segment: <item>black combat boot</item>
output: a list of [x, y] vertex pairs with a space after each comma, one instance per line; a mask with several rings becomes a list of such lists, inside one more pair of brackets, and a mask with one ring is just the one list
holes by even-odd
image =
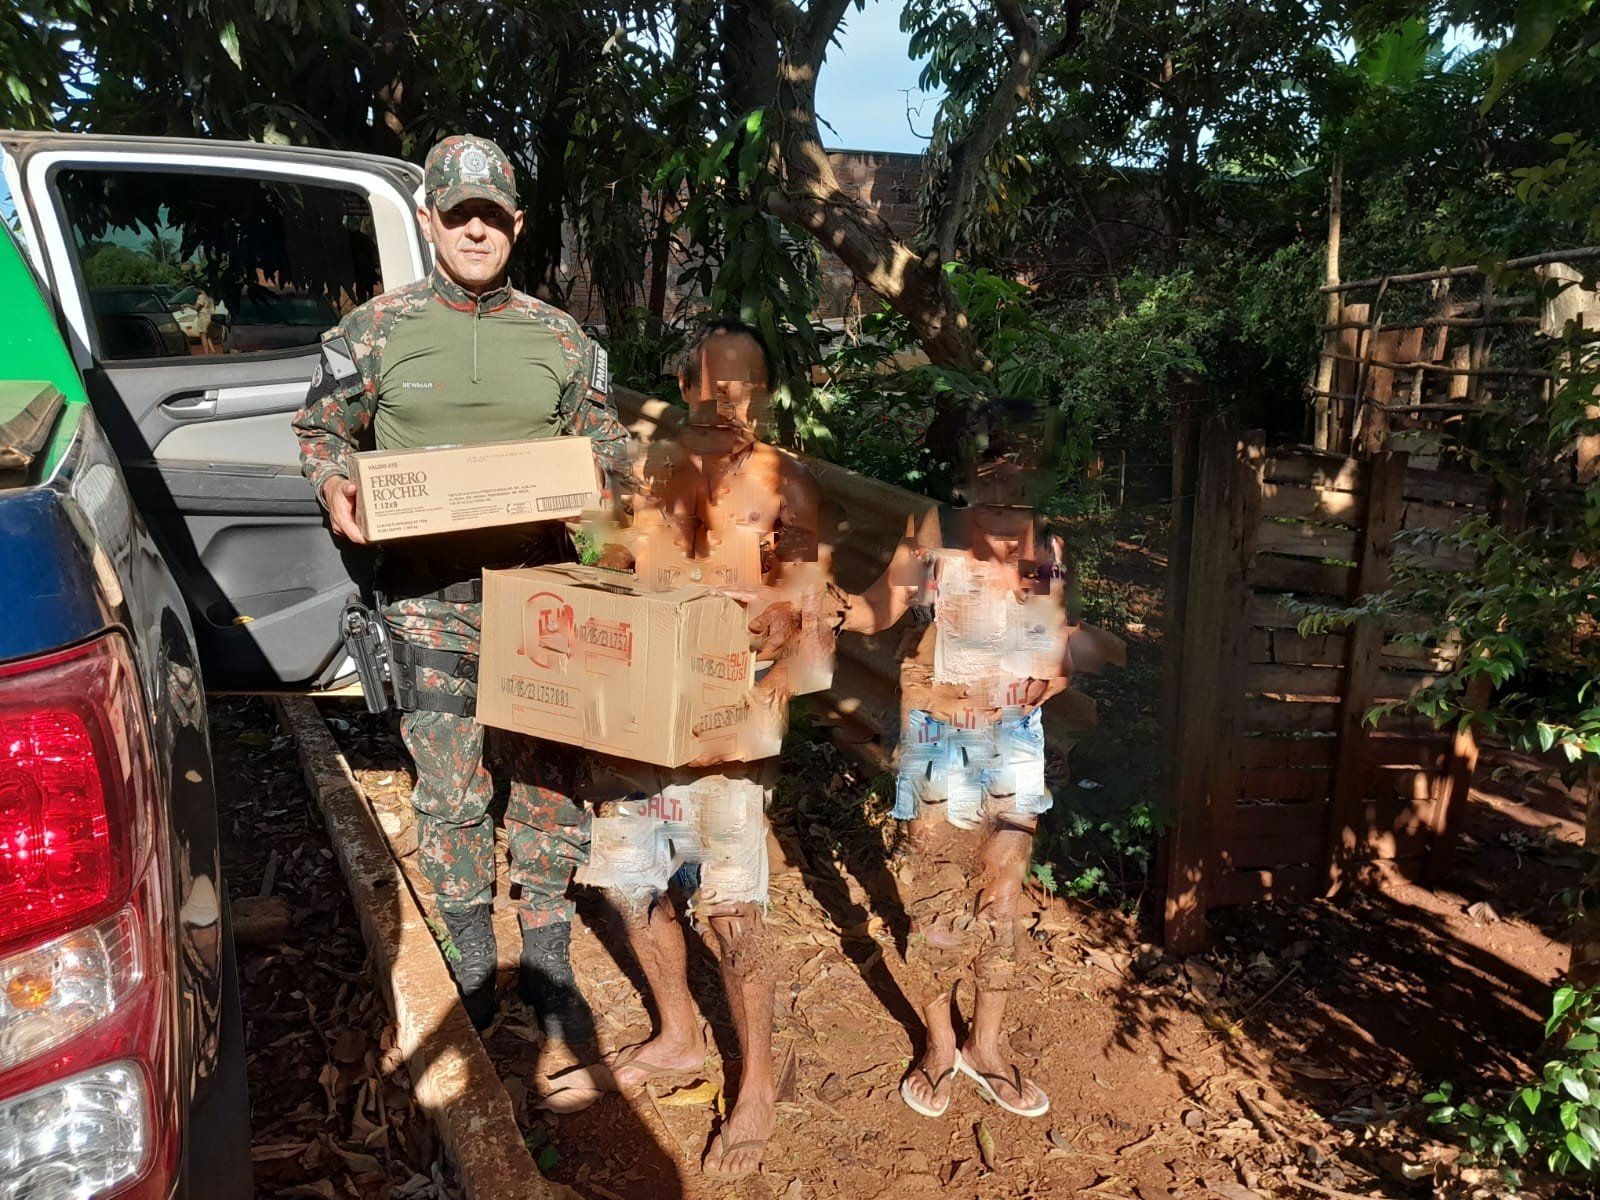
[[577, 985], [569, 959], [570, 923], [562, 922], [522, 931], [523, 942], [519, 965], [518, 992], [522, 999], [534, 1008], [542, 1034], [545, 1038], [573, 1044], [583, 1044], [593, 1040], [595, 1032], [592, 1014]]
[[440, 910], [451, 937], [455, 954], [446, 949], [446, 959], [462, 997], [463, 1007], [477, 1030], [483, 1030], [492, 1022], [496, 1011], [496, 984], [497, 950], [492, 918], [492, 904], [483, 903], [456, 910]]

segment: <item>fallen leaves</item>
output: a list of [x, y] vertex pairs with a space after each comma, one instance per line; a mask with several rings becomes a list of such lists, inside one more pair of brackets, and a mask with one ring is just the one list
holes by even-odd
[[998, 1150], [993, 1136], [986, 1123], [980, 1120], [975, 1127], [975, 1136], [981, 1160], [986, 1169], [992, 1171], [996, 1169], [998, 1162]]
[[701, 1081], [693, 1084], [678, 1088], [658, 1098], [657, 1103], [663, 1107], [685, 1107], [710, 1104], [717, 1106], [720, 1112], [722, 1104], [722, 1092], [716, 1084], [710, 1081]]

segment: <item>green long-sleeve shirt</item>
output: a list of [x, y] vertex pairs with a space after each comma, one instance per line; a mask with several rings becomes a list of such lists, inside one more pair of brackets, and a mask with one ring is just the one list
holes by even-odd
[[382, 295], [356, 309], [323, 337], [323, 354], [304, 405], [294, 418], [303, 471], [319, 494], [327, 477], [348, 475], [347, 455], [354, 451], [515, 440], [569, 434], [589, 436], [609, 483], [624, 472], [629, 437], [610, 399], [606, 355], [568, 314], [509, 287], [474, 297], [435, 270], [429, 278]]

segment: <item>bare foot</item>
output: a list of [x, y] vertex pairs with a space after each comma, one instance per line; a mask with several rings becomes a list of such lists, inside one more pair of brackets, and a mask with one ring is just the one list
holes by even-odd
[[1022, 1074], [1019, 1067], [1008, 1062], [995, 1045], [986, 1047], [970, 1042], [960, 1052], [966, 1065], [983, 1077], [986, 1084], [1004, 1104], [1014, 1109], [1031, 1110], [1048, 1104], [1048, 1097], [1033, 1081]]
[[548, 1088], [540, 1091], [536, 1101], [537, 1107], [558, 1114], [568, 1114], [583, 1111], [599, 1100], [608, 1091], [621, 1090], [615, 1087], [609, 1069], [601, 1064], [589, 1065], [576, 1065], [547, 1077]]
[[901, 1086], [902, 1097], [921, 1106], [916, 1111], [926, 1110], [922, 1115], [942, 1115], [948, 1107], [953, 1087], [953, 1069], [956, 1053], [956, 1047], [953, 1041], [943, 1044], [930, 1044], [922, 1058], [911, 1069]]
[[760, 1168], [767, 1144], [772, 1134], [775, 1120], [775, 1097], [770, 1088], [759, 1092], [749, 1089], [743, 1089], [733, 1110], [712, 1142], [702, 1163], [705, 1174], [722, 1179], [736, 1179], [752, 1174]]
[[702, 1068], [705, 1061], [704, 1039], [697, 1034], [669, 1041], [662, 1035], [644, 1042], [622, 1048], [605, 1056], [605, 1062], [609, 1068], [617, 1091], [628, 1091], [643, 1085], [647, 1080], [659, 1074], [693, 1072]]

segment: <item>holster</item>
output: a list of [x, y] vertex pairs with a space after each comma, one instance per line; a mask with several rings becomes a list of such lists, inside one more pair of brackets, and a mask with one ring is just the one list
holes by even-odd
[[340, 631], [346, 650], [355, 666], [360, 680], [367, 709], [372, 713], [384, 713], [391, 707], [387, 686], [390, 676], [390, 650], [386, 623], [356, 595], [347, 598], [340, 619]]
[[[390, 624], [388, 631], [392, 679], [396, 706], [401, 712], [424, 711], [447, 712], [464, 718], [474, 715], [478, 659], [478, 655], [414, 645], [405, 641], [402, 631]], [[416, 671], [420, 668], [429, 669], [472, 684], [466, 694], [459, 695], [418, 687]]]

